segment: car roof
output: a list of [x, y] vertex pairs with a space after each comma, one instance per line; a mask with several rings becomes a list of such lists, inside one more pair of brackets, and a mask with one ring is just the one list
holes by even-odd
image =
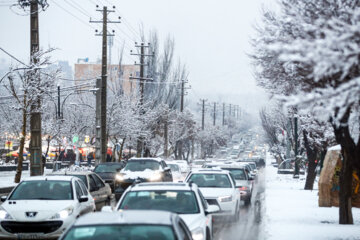
[[131, 158], [127, 161], [134, 161], [143, 160], [147, 160], [158, 161], [159, 162], [163, 160], [160, 158]]
[[74, 226], [98, 225], [119, 224], [151, 224], [168, 225], [172, 225], [173, 219], [177, 215], [170, 212], [163, 211], [147, 210], [121, 210], [118, 212], [97, 212], [85, 215], [79, 218], [74, 224]]
[[219, 169], [195, 169], [190, 172], [192, 173], [204, 173], [219, 174], [228, 174], [229, 172], [230, 171]]
[[57, 172], [53, 172], [46, 175], [48, 176], [52, 176], [53, 174], [53, 176], [57, 175], [59, 176], [63, 176], [70, 175], [68, 176], [77, 175], [85, 175], [94, 174], [93, 172], [87, 171], [55, 171]]
[[43, 181], [50, 180], [55, 180], [66, 181], [70, 181], [75, 177], [71, 176], [61, 176], [57, 175], [49, 176], [51, 175], [48, 175], [44, 176], [35, 176], [29, 177], [24, 179], [23, 181], [34, 181], [45, 180]]
[[194, 183], [194, 185], [187, 183], [182, 183], [164, 182], [156, 182], [152, 183], [141, 183], [137, 184], [130, 189], [129, 188], [130, 191], [149, 190], [190, 190], [193, 188], [197, 188], [197, 187]]

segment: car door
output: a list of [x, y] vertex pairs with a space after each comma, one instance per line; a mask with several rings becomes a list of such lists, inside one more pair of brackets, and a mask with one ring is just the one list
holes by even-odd
[[101, 208], [100, 207], [99, 205], [100, 203], [99, 194], [99, 190], [93, 177], [91, 175], [93, 174], [89, 174], [88, 176], [89, 186], [89, 191], [93, 198], [95, 202], [97, 209]]
[[84, 195], [83, 191], [82, 190], [78, 181], [76, 180], [74, 181], [75, 187], [75, 194], [77, 202], [76, 205], [77, 205], [77, 209], [76, 213], [79, 217], [80, 216], [86, 213], [86, 204], [82, 203], [79, 202], [80, 197]]
[[101, 205], [105, 205], [105, 202], [107, 199], [108, 198], [106, 189], [105, 185], [101, 179], [96, 175], [95, 174], [91, 174], [90, 177], [92, 177], [94, 179], [96, 186], [98, 190], [97, 189], [97, 194], [99, 201], [99, 202]]
[[[79, 181], [79, 184], [83, 193], [83, 195], [87, 196], [92, 198], [92, 197], [88, 190], [83, 182], [84, 181]], [[94, 210], [93, 207], [92, 201], [88, 200], [90, 201], [84, 202], [84, 203], [86, 210], [86, 212], [92, 212]]]

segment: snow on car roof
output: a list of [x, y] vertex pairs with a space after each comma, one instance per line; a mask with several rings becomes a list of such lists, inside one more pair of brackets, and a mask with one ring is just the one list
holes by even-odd
[[172, 225], [172, 219], [177, 215], [170, 212], [163, 211], [147, 210], [130, 210], [124, 211], [122, 210], [118, 212], [97, 212], [85, 215], [79, 218], [74, 224], [74, 226], [96, 225], [119, 224], [153, 224], [168, 225]]
[[134, 161], [139, 160], [150, 160], [159, 161], [159, 162], [163, 160], [160, 158], [131, 158], [127, 161], [131, 161], [136, 160]]
[[194, 184], [191, 188], [190, 185], [187, 183], [181, 183], [163, 182], [158, 182], [156, 183], [140, 183], [131, 188], [131, 192], [133, 189], [134, 191], [143, 190], [191, 190], [192, 187], [196, 187], [195, 186]]
[[46, 175], [49, 176], [53, 176], [58, 175], [62, 176], [71, 175], [88, 175], [94, 173], [90, 171], [55, 171], [57, 172], [53, 172]]
[[222, 174], [226, 173], [224, 174], [230, 173], [226, 170], [218, 169], [195, 169], [191, 171], [193, 172], [191, 173], [207, 173], [218, 174]]
[[57, 175], [53, 175], [53, 176], [48, 175], [46, 176], [35, 176], [29, 177], [24, 179], [23, 181], [31, 181], [48, 180], [55, 180], [68, 181], [72, 181], [70, 180], [75, 177], [71, 176], [67, 176], [61, 175], [62, 176]]

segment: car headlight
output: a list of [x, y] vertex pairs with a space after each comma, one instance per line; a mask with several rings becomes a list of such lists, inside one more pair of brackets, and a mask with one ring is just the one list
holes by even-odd
[[232, 196], [223, 196], [218, 198], [220, 202], [227, 202], [232, 201]]
[[124, 179], [124, 174], [117, 174], [116, 176], [116, 180], [120, 182], [123, 181], [124, 181], [125, 177]]
[[199, 227], [200, 228], [197, 228], [192, 231], [191, 230], [192, 238], [195, 240], [203, 240], [204, 238], [204, 236], [203, 229]]
[[162, 178], [162, 174], [158, 172], [155, 173], [151, 176], [149, 180], [152, 181], [158, 181]]
[[57, 213], [52, 217], [49, 219], [65, 219], [70, 216], [73, 212], [73, 207], [69, 207], [67, 208], [62, 210]]
[[9, 213], [4, 209], [0, 207], [0, 220], [9, 220], [13, 219]]

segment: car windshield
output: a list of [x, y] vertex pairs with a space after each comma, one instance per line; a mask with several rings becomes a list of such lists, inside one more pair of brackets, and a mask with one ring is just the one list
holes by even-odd
[[155, 239], [162, 240], [176, 240], [175, 236], [171, 226], [159, 225], [135, 225], [126, 224], [122, 225], [96, 225], [77, 227], [72, 228], [66, 235], [63, 240], [86, 240], [90, 239], [101, 240], [123, 240], [132, 239], [151, 240]]
[[194, 165], [203, 165], [205, 161], [203, 161], [199, 160], [201, 161], [194, 161]]
[[9, 200], [72, 200], [73, 198], [72, 190], [70, 181], [46, 180], [38, 180], [34, 181], [24, 181], [19, 184], [9, 198]]
[[176, 171], [176, 172], [180, 171], [179, 166], [176, 164], [169, 164], [168, 162], [167, 166], [168, 165], [169, 168], [170, 166], [171, 171]]
[[234, 176], [235, 180], [246, 180], [246, 177], [244, 169], [238, 169], [226, 168], [222, 168], [222, 169], [230, 171], [233, 176]]
[[194, 192], [190, 191], [159, 190], [155, 190], [151, 191], [136, 191], [128, 192], [122, 201], [118, 209], [131, 210], [161, 210], [174, 212], [180, 214], [192, 214], [199, 213], [199, 209], [196, 198]]
[[197, 174], [196, 172], [196, 174], [192, 174], [187, 182], [191, 181], [196, 184], [200, 187], [217, 188], [230, 188], [232, 187], [230, 181], [230, 180], [227, 174], [223, 174], [201, 173]]
[[150, 160], [131, 160], [133, 161], [128, 161], [124, 169], [126, 171], [143, 171], [147, 169], [154, 170], [159, 170], [160, 165], [158, 161]]
[[94, 172], [99, 173], [106, 173], [104, 172], [116, 173], [118, 168], [119, 169], [122, 168], [122, 164], [100, 164], [95, 167]]

